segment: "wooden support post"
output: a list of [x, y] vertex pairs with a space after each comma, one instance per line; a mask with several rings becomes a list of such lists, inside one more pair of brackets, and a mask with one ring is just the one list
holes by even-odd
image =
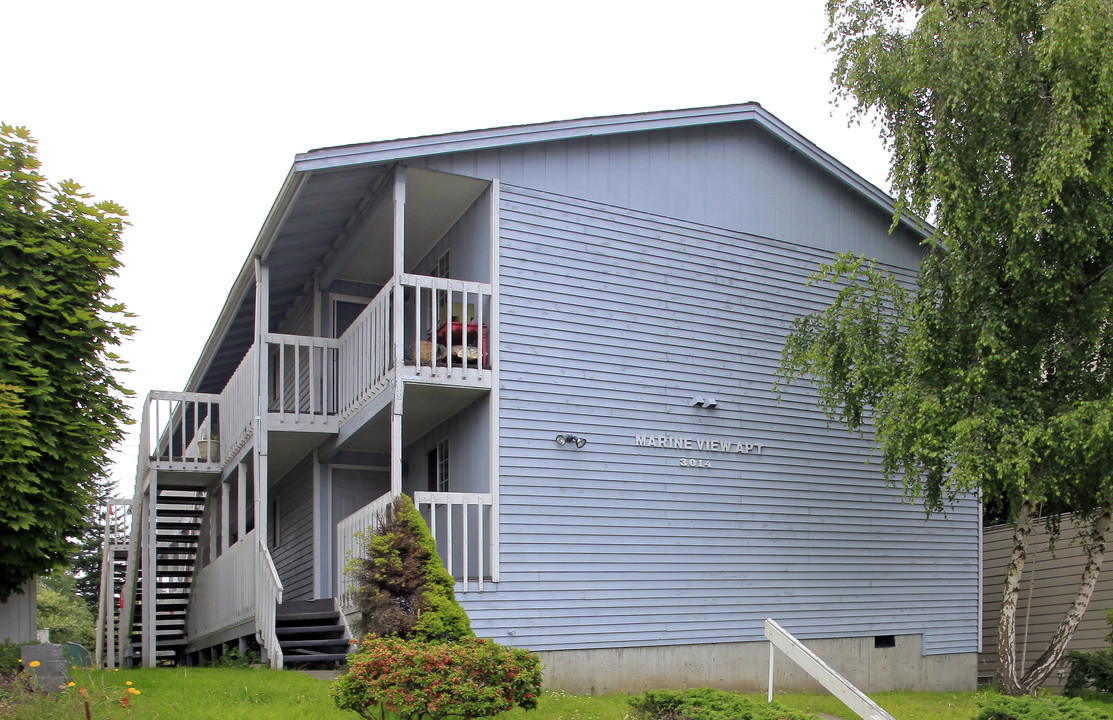
[[222, 555], [227, 552], [231, 542], [230, 534], [230, 501], [229, 484], [222, 481], [219, 487], [221, 499], [220, 509], [221, 521], [221, 543], [220, 552]]
[[491, 370], [491, 388], [489, 396], [489, 441], [488, 452], [489, 472], [488, 491], [491, 495], [491, 502], [489, 530], [490, 536], [490, 552], [489, 565], [492, 582], [498, 582], [500, 578], [500, 440], [499, 349], [500, 337], [499, 314], [500, 272], [500, 180], [494, 179], [489, 190], [490, 244], [490, 272], [491, 295], [487, 346], [481, 346], [480, 357], [487, 352]]
[[220, 506], [215, 494], [208, 498], [207, 504], [210, 509], [208, 534], [209, 532], [208, 557], [208, 564], [215, 563], [219, 554], [219, 542], [218, 538], [220, 525], [219, 517], [218, 517]]
[[157, 651], [156, 634], [157, 557], [157, 524], [158, 470], [152, 472], [148, 488], [148, 500], [145, 526], [146, 538], [142, 555], [142, 660], [144, 667], [155, 668]]
[[395, 281], [393, 291], [392, 344], [395, 372], [394, 395], [391, 413], [391, 495], [400, 495], [402, 491], [402, 405], [404, 386], [400, 371], [403, 365], [404, 339], [404, 289], [401, 283], [401, 276], [405, 271], [405, 240], [406, 168], [400, 165], [395, 171], [393, 201], [393, 274]]
[[237, 517], [238, 539], [242, 539], [247, 534], [246, 525], [247, 481], [247, 460], [245, 459], [238, 464], [236, 475], [237, 491]]

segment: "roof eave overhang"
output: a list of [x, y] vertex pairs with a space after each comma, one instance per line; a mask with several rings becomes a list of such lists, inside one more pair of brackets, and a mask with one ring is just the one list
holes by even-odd
[[210, 367], [212, 360], [237, 312], [247, 291], [254, 287], [255, 279], [255, 258], [264, 259], [275, 239], [306, 178], [306, 173], [291, 168], [244, 263], [235, 280], [226, 298], [216, 322], [205, 344], [186, 385], [186, 391], [193, 391], [199, 386]]

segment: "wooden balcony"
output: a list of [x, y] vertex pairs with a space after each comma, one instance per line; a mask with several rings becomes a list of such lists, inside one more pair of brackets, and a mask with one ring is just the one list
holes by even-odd
[[199, 393], [153, 391], [148, 394], [143, 408], [138, 471], [137, 478], [142, 481], [148, 469], [189, 472], [219, 472], [221, 468], [221, 456], [219, 438], [221, 395]]
[[[139, 477], [150, 468], [173, 471], [218, 472], [246, 442], [253, 430], [260, 387], [269, 429], [282, 431], [336, 433], [347, 420], [362, 421], [355, 415], [368, 404], [390, 402], [384, 392], [400, 379], [434, 390], [438, 385], [477, 391], [491, 389], [492, 293], [490, 284], [405, 274], [390, 280], [339, 339], [275, 333], [263, 335], [265, 357], [261, 363], [254, 345], [249, 349], [220, 394], [155, 391], [149, 394], [143, 413]], [[263, 383], [256, 382], [260, 372], [264, 372]]]

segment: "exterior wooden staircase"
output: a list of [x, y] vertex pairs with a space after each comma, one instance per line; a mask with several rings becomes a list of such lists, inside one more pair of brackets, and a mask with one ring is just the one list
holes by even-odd
[[[177, 663], [186, 644], [186, 616], [200, 533], [205, 497], [204, 488], [159, 484], [155, 515], [156, 543], [154, 596], [156, 661]], [[148, 610], [147, 598], [143, 594], [142, 562], [137, 558], [132, 558], [137, 564], [138, 599], [132, 628], [130, 661], [134, 665], [142, 664], [142, 648], [143, 616]]]
[[332, 666], [345, 662], [349, 643], [347, 629], [341, 618], [334, 599], [329, 598], [317, 600], [294, 601], [278, 604], [275, 627], [282, 653], [284, 665], [289, 666], [325, 665]]

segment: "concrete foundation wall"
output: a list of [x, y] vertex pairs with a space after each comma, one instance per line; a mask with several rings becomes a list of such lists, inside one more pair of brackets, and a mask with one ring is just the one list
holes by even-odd
[[[769, 646], [767, 642], [747, 642], [580, 650], [544, 651], [537, 653], [545, 664], [545, 687], [575, 693], [639, 692], [650, 689], [675, 689], [704, 686], [746, 692], [758, 692], [767, 690]], [[895, 647], [876, 648], [874, 637], [812, 640], [804, 643], [833, 668], [865, 692], [900, 690], [927, 691], [971, 691], [975, 689], [977, 656], [973, 653], [922, 655], [920, 635], [895, 636]], [[778, 650], [775, 661], [775, 689], [789, 691], [822, 691], [821, 687]]]

